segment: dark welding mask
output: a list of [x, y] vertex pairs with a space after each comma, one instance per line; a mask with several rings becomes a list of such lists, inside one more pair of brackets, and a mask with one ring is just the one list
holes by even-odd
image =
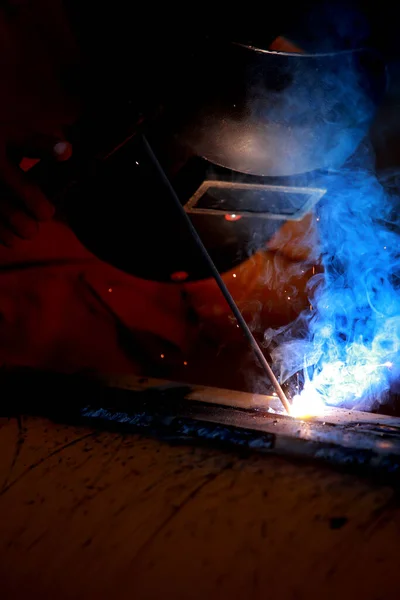
[[84, 177], [78, 177], [63, 196], [63, 209], [70, 225], [80, 240], [99, 257], [125, 271], [149, 279], [170, 282], [174, 273], [186, 273], [188, 281], [208, 277], [209, 273], [179, 214], [151, 166], [140, 136], [143, 129], [220, 272], [228, 270], [264, 246], [285, 221], [302, 219], [328, 191], [324, 184], [323, 172], [341, 166], [355, 150], [367, 132], [376, 107], [385, 89], [385, 67], [376, 53], [368, 50], [350, 50], [320, 54], [301, 54], [274, 51], [226, 41], [222, 42], [207, 38], [203, 44], [185, 49], [186, 59], [182, 68], [170, 77], [170, 87], [159, 116], [140, 124], [124, 142], [102, 156]]

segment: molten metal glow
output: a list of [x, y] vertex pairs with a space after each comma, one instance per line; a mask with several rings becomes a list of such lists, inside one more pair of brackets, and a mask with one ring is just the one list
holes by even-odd
[[240, 215], [238, 215], [233, 213], [231, 214], [226, 214], [225, 216], [225, 220], [230, 222], [234, 222], [239, 220], [243, 217]]
[[304, 390], [293, 398], [291, 409], [291, 416], [298, 418], [309, 418], [315, 416], [319, 416], [323, 414], [325, 410], [325, 405], [321, 396], [314, 390]]

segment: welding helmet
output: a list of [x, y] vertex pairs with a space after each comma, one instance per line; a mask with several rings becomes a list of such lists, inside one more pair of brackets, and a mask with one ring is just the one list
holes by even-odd
[[[145, 123], [146, 134], [190, 217], [219, 270], [225, 272], [265, 245], [286, 220], [301, 220], [326, 192], [321, 174], [327, 169], [340, 167], [354, 151], [366, 133], [385, 86], [385, 66], [374, 51], [354, 49], [320, 53], [304, 53], [282, 52], [237, 41], [207, 36], [185, 48], [185, 57], [179, 69], [169, 71], [169, 88], [163, 99], [163, 109], [158, 117]], [[82, 242], [99, 257], [125, 271], [149, 279], [170, 282], [173, 274], [184, 273], [188, 281], [209, 277], [209, 271], [179, 214], [151, 166], [142, 143], [139, 132], [132, 135], [69, 187], [63, 202], [69, 224]]]

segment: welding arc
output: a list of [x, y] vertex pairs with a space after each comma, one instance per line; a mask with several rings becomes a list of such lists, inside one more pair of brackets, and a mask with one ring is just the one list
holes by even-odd
[[192, 237], [208, 265], [213, 276], [219, 288], [255, 354], [273, 386], [287, 413], [290, 414], [290, 404], [283, 390], [273, 372], [259, 345], [253, 335], [214, 263], [190, 219], [183, 207], [174, 189], [145, 136], [143, 135], [143, 142], [148, 155], [155, 168], [184, 220]]

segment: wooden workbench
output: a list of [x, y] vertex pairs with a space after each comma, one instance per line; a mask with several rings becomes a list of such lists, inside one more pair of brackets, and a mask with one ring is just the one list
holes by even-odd
[[252, 455], [244, 458], [237, 454], [209, 448], [175, 445], [134, 435], [124, 435], [58, 425], [41, 418], [24, 418], [21, 428], [16, 419], [0, 419], [0, 598], [80, 599], [171, 598], [178, 600], [213, 598], [260, 598], [331, 599], [344, 598], [383, 599], [397, 593], [400, 517], [396, 491], [392, 487], [316, 465], [300, 464], [272, 456]]

